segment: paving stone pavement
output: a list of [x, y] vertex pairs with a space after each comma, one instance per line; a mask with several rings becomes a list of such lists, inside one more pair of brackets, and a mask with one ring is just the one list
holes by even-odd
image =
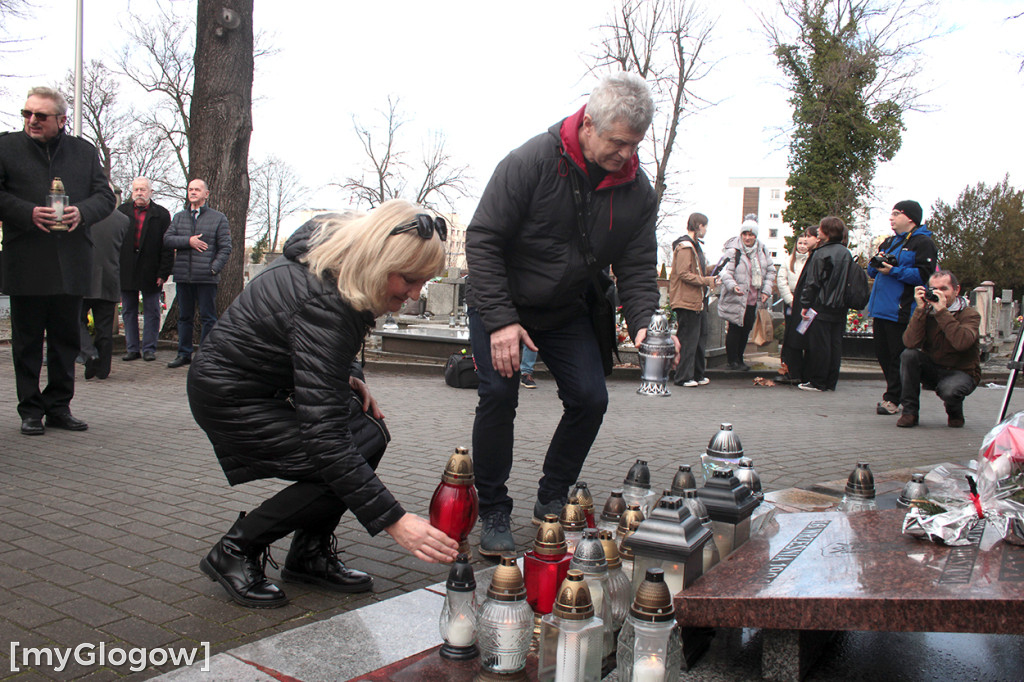
[[[84, 643], [117, 647], [193, 647], [207, 641], [213, 654], [442, 581], [447, 569], [417, 561], [393, 544], [385, 533], [373, 539], [351, 518], [345, 518], [337, 533], [347, 562], [376, 576], [375, 592], [368, 595], [338, 595], [300, 585], [284, 584], [292, 603], [281, 609], [258, 611], [237, 606], [196, 568], [199, 560], [242, 510], [250, 509], [282, 486], [281, 482], [257, 482], [229, 488], [205, 437], [192, 420], [185, 397], [185, 371], [165, 368], [174, 352], [161, 350], [157, 362], [122, 363], [116, 355], [109, 380], [77, 381], [73, 412], [91, 425], [85, 434], [51, 430], [39, 438], [19, 434], [10, 347], [0, 347], [0, 679], [144, 679], [178, 666], [169, 665], [133, 673], [127, 667], [70, 665], [59, 673], [45, 666], [21, 666], [16, 653], [23, 647], [74, 647]], [[655, 487], [667, 487], [678, 464], [693, 464], [722, 421], [732, 422], [768, 491], [844, 478], [860, 459], [877, 470], [917, 467], [974, 457], [997, 412], [1005, 390], [981, 388], [967, 400], [965, 429], [948, 429], [940, 402], [931, 395], [924, 397], [919, 428], [895, 429], [895, 418], [875, 416], [874, 407], [882, 390], [881, 379], [870, 372], [861, 380], [842, 379], [836, 393], [807, 393], [791, 387], [754, 387], [748, 375], [712, 374], [712, 384], [695, 389], [674, 388], [671, 398], [639, 397], [633, 375], [609, 381], [610, 409], [583, 474], [600, 506], [637, 457], [650, 462]], [[394, 438], [378, 473], [409, 511], [424, 515], [447, 457], [456, 445], [469, 445], [476, 392], [445, 387], [440, 369], [373, 365], [367, 371], [371, 388], [386, 414]], [[532, 540], [531, 515], [536, 483], [546, 447], [560, 412], [553, 380], [541, 373], [538, 389], [520, 394], [516, 457], [509, 486], [517, 505], [512, 524], [520, 548]], [[1024, 397], [1015, 397], [1010, 411], [1024, 409]], [[287, 551], [287, 540], [273, 549], [280, 560]]]

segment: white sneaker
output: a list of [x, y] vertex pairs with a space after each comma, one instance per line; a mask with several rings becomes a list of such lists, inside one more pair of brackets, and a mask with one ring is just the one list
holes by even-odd
[[808, 382], [799, 384], [798, 388], [802, 390], [816, 392], [821, 392], [821, 389], [815, 387]]
[[685, 382], [681, 385], [684, 387], [696, 387], [700, 384], [695, 380], [690, 380]]
[[702, 386], [706, 385], [710, 383], [710, 379], [706, 377], [705, 377], [700, 380], [697, 383]]

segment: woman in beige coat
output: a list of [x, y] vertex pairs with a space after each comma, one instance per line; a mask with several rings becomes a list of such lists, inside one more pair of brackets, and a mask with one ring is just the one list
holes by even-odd
[[718, 286], [718, 277], [707, 275], [707, 263], [702, 247], [702, 240], [707, 231], [708, 218], [702, 213], [692, 213], [688, 219], [687, 234], [676, 241], [673, 246], [673, 265], [669, 288], [670, 304], [677, 318], [677, 334], [680, 344], [680, 360], [676, 370], [674, 381], [678, 386], [693, 387], [710, 383], [705, 374], [705, 348], [708, 329], [707, 307], [709, 287]]

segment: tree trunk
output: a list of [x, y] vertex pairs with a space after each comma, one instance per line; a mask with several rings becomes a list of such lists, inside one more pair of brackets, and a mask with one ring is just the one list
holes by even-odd
[[248, 155], [252, 126], [252, 88], [254, 73], [253, 36], [253, 0], [198, 0], [194, 87], [190, 113], [189, 156], [191, 179], [203, 179], [211, 190], [209, 205], [225, 214], [229, 222], [232, 242], [232, 251], [227, 265], [221, 273], [217, 302], [220, 312], [242, 291], [243, 280], [246, 220], [250, 193], [248, 170]]

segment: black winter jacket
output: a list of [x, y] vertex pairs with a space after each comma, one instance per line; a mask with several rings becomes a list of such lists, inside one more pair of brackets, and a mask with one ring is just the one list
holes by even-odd
[[[193, 416], [208, 435], [229, 482], [233, 485], [256, 479], [275, 477], [290, 480], [324, 480], [371, 534], [377, 533], [398, 520], [405, 513], [356, 446], [367, 434], [353, 434], [352, 392], [349, 385], [350, 366], [373, 319], [371, 313], [354, 310], [341, 299], [336, 288], [315, 277], [299, 259], [306, 251], [308, 241], [319, 224], [315, 218], [298, 230], [285, 244], [284, 255], [254, 279], [224, 312], [191, 365], [188, 377], [188, 393]], [[364, 429], [375, 429], [373, 421], [355, 415]]]
[[[114, 197], [101, 167], [95, 147], [85, 140], [62, 132], [50, 145], [41, 145], [22, 131], [0, 135], [0, 220], [3, 224], [2, 259], [3, 291], [11, 295], [60, 295], [85, 296], [89, 293], [92, 271], [91, 225], [108, 216], [114, 208]], [[35, 206], [45, 206], [54, 176], [61, 178], [71, 205], [78, 206], [82, 223], [73, 231], [48, 233], [36, 228], [31, 219]]]
[[120, 261], [121, 290], [154, 293], [162, 288], [155, 283], [158, 278], [167, 281], [170, 276], [174, 259], [174, 248], [164, 246], [163, 240], [171, 221], [170, 213], [163, 207], [151, 201], [147, 208], [143, 224], [139, 248], [135, 249], [135, 237], [137, 228], [133, 201], [127, 201], [120, 206], [119, 210], [130, 218], [130, 228], [122, 246]]
[[[172, 218], [170, 226], [164, 236], [164, 245], [176, 249], [176, 253], [173, 266], [173, 275], [176, 283], [206, 284], [219, 283], [219, 274], [227, 264], [232, 247], [229, 225], [225, 215], [204, 205], [200, 210], [197, 222], [194, 226], [189, 208], [180, 212]], [[192, 235], [202, 235], [202, 239], [209, 247], [201, 252], [192, 248], [188, 243]]]
[[798, 304], [801, 308], [814, 309], [822, 321], [835, 322], [843, 320], [848, 313], [844, 301], [847, 271], [849, 267], [857, 267], [848, 248], [837, 242], [829, 242], [817, 248], [807, 262], [801, 275], [803, 286]]
[[488, 333], [513, 323], [539, 329], [554, 329], [585, 313], [583, 295], [592, 278], [579, 245], [577, 222], [569, 173], [578, 173], [583, 187], [587, 231], [596, 260], [595, 271], [611, 265], [631, 335], [646, 326], [660, 299], [656, 281], [656, 196], [636, 157], [617, 173], [609, 174], [595, 190], [591, 189], [577, 135], [584, 116], [582, 109], [509, 154], [495, 169], [467, 230], [466, 254], [469, 271], [468, 303], [479, 311]]

